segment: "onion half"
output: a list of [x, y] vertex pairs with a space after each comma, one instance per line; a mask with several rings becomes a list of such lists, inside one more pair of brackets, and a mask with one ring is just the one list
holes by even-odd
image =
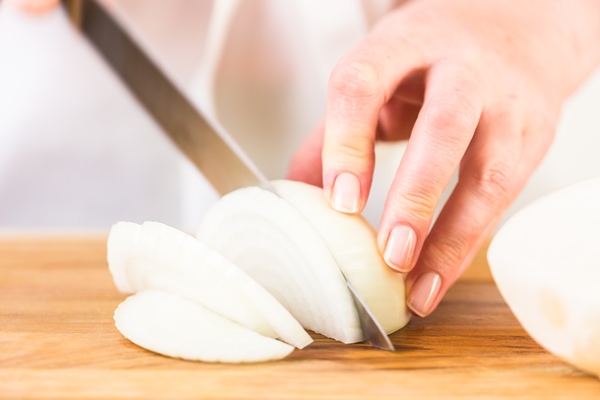
[[488, 252], [488, 259], [495, 280], [504, 298], [519, 321], [531, 336], [542, 346], [579, 368], [600, 376], [600, 178], [595, 178], [561, 189], [534, 202], [513, 216], [502, 228], [494, 238]]

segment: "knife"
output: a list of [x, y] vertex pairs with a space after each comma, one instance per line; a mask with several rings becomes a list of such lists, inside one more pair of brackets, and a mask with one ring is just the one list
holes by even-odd
[[[68, 0], [66, 5], [72, 20], [83, 34], [103, 57], [133, 94], [176, 145], [201, 172], [221, 196], [240, 187], [259, 185], [277, 194], [270, 183], [236, 143], [217, 122], [202, 115], [168, 76], [143, 48], [139, 40], [135, 39], [134, 32], [127, 31], [117, 10], [109, 10], [96, 0]], [[393, 351], [395, 348], [361, 297], [349, 281], [344, 277], [354, 301], [362, 328], [364, 339], [375, 347]]]

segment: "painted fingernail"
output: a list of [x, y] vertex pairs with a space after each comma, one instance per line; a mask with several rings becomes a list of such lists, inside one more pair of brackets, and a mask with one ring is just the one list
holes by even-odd
[[390, 267], [400, 272], [409, 272], [412, 267], [412, 260], [416, 243], [416, 235], [413, 229], [407, 226], [396, 226], [390, 233], [384, 252], [384, 260]]
[[345, 172], [338, 175], [334, 183], [332, 198], [332, 207], [338, 211], [346, 213], [355, 213], [359, 211], [360, 205], [360, 182], [356, 176], [347, 172]]
[[434, 302], [439, 292], [442, 283], [441, 278], [436, 272], [426, 272], [419, 277], [412, 287], [411, 291], [408, 298], [408, 307], [416, 314], [421, 317], [427, 316], [431, 311]]

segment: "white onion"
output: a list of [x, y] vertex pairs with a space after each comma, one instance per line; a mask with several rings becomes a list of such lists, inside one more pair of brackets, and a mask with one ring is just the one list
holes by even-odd
[[113, 225], [108, 240], [108, 258], [110, 270], [118, 289], [127, 293], [137, 293], [120, 305], [115, 314], [116, 327], [134, 343], [161, 354], [194, 360], [232, 362], [249, 362], [283, 358], [292, 348], [270, 338], [277, 337], [300, 348], [313, 341], [300, 325], [346, 343], [361, 341], [363, 337], [356, 309], [344, 277], [351, 281], [388, 334], [406, 325], [409, 316], [404, 297], [404, 277], [390, 270], [379, 255], [375, 231], [363, 218], [339, 213], [330, 208], [321, 189], [297, 182], [278, 181], [273, 183], [279, 195], [256, 187], [237, 190], [222, 198], [207, 214], [198, 233], [199, 240], [160, 223], [147, 222], [142, 225], [122, 222]]
[[403, 275], [392, 272], [384, 263], [377, 248], [375, 230], [361, 217], [338, 213], [328, 205], [321, 189], [297, 182], [287, 181], [275, 181], [274, 186], [280, 197], [268, 191], [255, 187], [240, 189], [225, 196], [209, 210], [202, 223], [197, 237], [244, 270], [278, 299], [306, 328], [347, 343], [359, 342], [363, 338], [354, 303], [341, 273], [340, 268], [365, 300], [386, 332], [390, 333], [405, 325], [409, 317], [405, 302]]
[[154, 222], [147, 222], [142, 225], [125, 222], [119, 222], [113, 226], [109, 234], [107, 256], [110, 270], [118, 289], [126, 293], [134, 293], [144, 289], [157, 289], [178, 294], [197, 302], [215, 312], [224, 316], [266, 336], [277, 337], [301, 349], [313, 341], [297, 321], [277, 300], [245, 273], [223, 257], [192, 237], [166, 225]]
[[517, 318], [530, 335], [545, 348], [580, 368], [600, 376], [600, 177], [567, 187], [537, 200], [512, 217], [497, 234], [489, 249], [488, 258], [493, 275], [503, 296]]
[[266, 361], [284, 358], [293, 351], [293, 347], [274, 339], [268, 338], [207, 309], [195, 302], [175, 294], [157, 290], [143, 290], [125, 300], [117, 309], [114, 316], [117, 328], [129, 340], [142, 347], [167, 356], [196, 361], [237, 363]]

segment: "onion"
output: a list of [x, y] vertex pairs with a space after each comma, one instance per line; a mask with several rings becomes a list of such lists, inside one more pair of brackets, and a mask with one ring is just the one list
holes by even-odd
[[293, 351], [293, 347], [274, 339], [268, 338], [205, 308], [195, 302], [175, 294], [157, 290], [143, 290], [125, 300], [117, 309], [114, 316], [117, 328], [128, 339], [140, 346], [171, 357], [212, 362], [255, 362], [282, 359]]
[[273, 183], [279, 195], [257, 187], [241, 189], [226, 195], [209, 210], [198, 233], [199, 240], [160, 223], [148, 222], [141, 225], [121, 221], [112, 227], [108, 241], [108, 262], [117, 288], [126, 293], [136, 293], [119, 306], [115, 314], [116, 327], [134, 343], [161, 354], [195, 360], [230, 362], [248, 362], [283, 358], [292, 348], [271, 338], [277, 337], [301, 349], [313, 341], [301, 326], [346, 343], [360, 342], [363, 338], [356, 309], [344, 276], [354, 285], [386, 332], [391, 333], [408, 323], [409, 315], [405, 302], [404, 277], [390, 270], [378, 253], [375, 230], [361, 217], [342, 214], [330, 208], [321, 189], [297, 182], [277, 181]]
[[488, 259], [495, 280], [504, 298], [517, 318], [530, 335], [542, 346], [579, 368], [600, 376], [600, 178], [596, 178], [561, 189], [534, 202], [512, 217], [495, 236], [488, 252]]
[[340, 269], [357, 290], [387, 333], [395, 331], [405, 325], [409, 318], [405, 300], [403, 276], [390, 270], [379, 254], [376, 242], [376, 233], [364, 218], [340, 213], [332, 209], [327, 202], [321, 189], [300, 182], [276, 181], [272, 182], [279, 196], [257, 187], [240, 189], [225, 196], [209, 210], [202, 223], [197, 237], [245, 271], [279, 300], [306, 328], [346, 343], [360, 342], [363, 338], [355, 306]]
[[293, 316], [271, 295], [241, 270], [220, 255], [192, 237], [168, 226], [155, 222], [147, 222], [141, 225], [121, 221], [112, 227], [108, 240], [108, 264], [117, 288], [123, 293], [134, 293], [144, 289], [158, 289], [177, 294], [190, 299], [228, 318], [261, 334], [271, 337], [277, 337], [301, 349], [313, 341]]

